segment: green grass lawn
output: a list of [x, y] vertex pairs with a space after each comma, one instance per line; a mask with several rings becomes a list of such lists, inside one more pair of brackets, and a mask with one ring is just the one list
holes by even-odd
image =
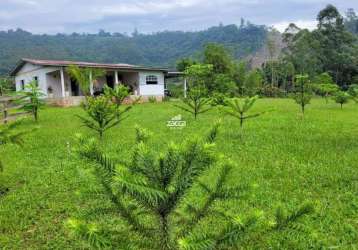
[[[316, 205], [316, 212], [300, 221], [296, 228], [263, 236], [255, 236], [247, 242], [244, 248], [275, 249], [314, 249], [325, 248], [354, 249], [358, 248], [358, 105], [350, 103], [341, 110], [339, 105], [333, 103], [325, 104], [324, 100], [316, 99], [308, 106], [304, 119], [299, 112], [299, 108], [292, 100], [278, 99], [260, 99], [254, 110], [274, 109], [274, 111], [244, 124], [244, 132], [240, 135], [239, 122], [232, 117], [223, 117], [217, 109], [198, 117], [197, 121], [168, 103], [145, 104], [136, 106], [130, 113], [130, 117], [105, 135], [104, 146], [112, 157], [119, 158], [128, 157], [135, 139], [134, 125], [137, 124], [153, 132], [153, 146], [162, 151], [170, 141], [179, 142], [189, 137], [204, 135], [216, 119], [222, 117], [223, 125], [217, 141], [217, 151], [234, 161], [237, 166], [230, 180], [232, 184], [247, 183], [255, 187], [245, 199], [233, 203], [227, 208], [240, 214], [245, 214], [256, 209], [263, 210], [267, 219], [272, 216], [276, 207], [281, 204], [290, 210], [296, 208], [306, 201], [313, 201]], [[73, 238], [65, 226], [65, 221], [69, 218], [90, 218], [98, 222], [121, 226], [121, 220], [108, 215], [99, 208], [108, 208], [111, 203], [99, 192], [99, 186], [83, 162], [74, 157], [71, 153], [75, 133], [92, 134], [89, 130], [81, 126], [80, 121], [74, 114], [82, 114], [81, 108], [47, 108], [40, 113], [39, 129], [26, 137], [24, 148], [8, 145], [0, 149], [0, 155], [5, 165], [5, 171], [0, 176], [0, 182], [11, 189], [0, 201], [0, 249], [73, 249], [86, 248], [86, 244]], [[167, 128], [166, 121], [181, 113], [187, 122], [187, 127], [181, 130]], [[34, 123], [30, 120], [25, 122], [26, 127]], [[205, 177], [210, 182], [210, 174]]]

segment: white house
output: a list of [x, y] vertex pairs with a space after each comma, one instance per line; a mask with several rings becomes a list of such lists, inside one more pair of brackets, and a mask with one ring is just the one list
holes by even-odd
[[126, 64], [112, 64], [66, 61], [22, 59], [11, 72], [11, 76], [15, 77], [16, 87], [17, 91], [23, 90], [27, 84], [34, 80], [38, 82], [39, 87], [50, 101], [56, 104], [66, 106], [79, 104], [83, 97], [78, 85], [75, 80], [70, 78], [66, 70], [67, 66], [74, 65], [79, 67], [94, 68], [102, 69], [106, 72], [104, 77], [92, 81], [91, 89], [91, 93], [96, 94], [101, 93], [105, 84], [112, 87], [118, 84], [124, 84], [130, 88], [133, 96], [141, 96], [145, 99], [151, 96], [161, 99], [165, 94], [165, 77], [170, 75], [167, 69], [138, 66]]

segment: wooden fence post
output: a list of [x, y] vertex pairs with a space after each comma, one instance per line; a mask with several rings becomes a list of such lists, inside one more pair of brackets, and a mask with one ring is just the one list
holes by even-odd
[[4, 124], [7, 124], [8, 113], [7, 106], [7, 102], [6, 99], [3, 103], [3, 113], [4, 119], [3, 117], [4, 121]]

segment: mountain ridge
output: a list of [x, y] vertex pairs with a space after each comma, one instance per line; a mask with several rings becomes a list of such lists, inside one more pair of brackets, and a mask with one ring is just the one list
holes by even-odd
[[200, 57], [200, 52], [205, 44], [213, 42], [222, 44], [228, 48], [236, 59], [245, 58], [256, 53], [264, 46], [268, 31], [267, 26], [250, 24], [238, 26], [233, 24], [215, 26], [203, 31], [192, 31], [188, 32], [180, 31], [166, 31], [149, 34], [143, 34], [135, 33], [131, 36], [118, 33], [108, 33], [102, 30], [96, 34], [81, 34], [75, 33], [68, 35], [64, 34], [50, 35], [45, 34], [41, 35], [31, 33], [20, 29], [5, 31], [0, 31], [0, 74], [7, 74], [21, 58], [48, 59], [84, 61], [106, 63], [125, 63], [152, 66], [157, 66], [173, 68], [177, 60], [184, 57]]

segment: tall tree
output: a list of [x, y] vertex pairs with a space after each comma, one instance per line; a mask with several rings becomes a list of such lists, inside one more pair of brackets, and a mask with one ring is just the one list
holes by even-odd
[[231, 55], [227, 49], [222, 45], [213, 43], [210, 43], [205, 46], [203, 63], [213, 65], [213, 72], [216, 74], [226, 74], [231, 76], [233, 72], [234, 66], [233, 59]]
[[271, 72], [271, 80], [270, 78], [271, 87], [275, 86], [275, 71], [274, 60], [277, 52], [276, 37], [274, 32], [270, 32], [268, 36], [266, 44], [268, 51], [269, 59], [268, 61], [270, 66]]
[[353, 64], [355, 59], [358, 55], [358, 51], [354, 47], [355, 39], [352, 34], [347, 31], [344, 25], [343, 18], [337, 9], [337, 8], [332, 5], [328, 5], [325, 9], [321, 10], [317, 17], [318, 23], [318, 29], [314, 33], [318, 40], [321, 48], [321, 55], [323, 66], [323, 70], [330, 73], [333, 77], [336, 83], [343, 86], [350, 82], [353, 75], [358, 73], [358, 65]]

